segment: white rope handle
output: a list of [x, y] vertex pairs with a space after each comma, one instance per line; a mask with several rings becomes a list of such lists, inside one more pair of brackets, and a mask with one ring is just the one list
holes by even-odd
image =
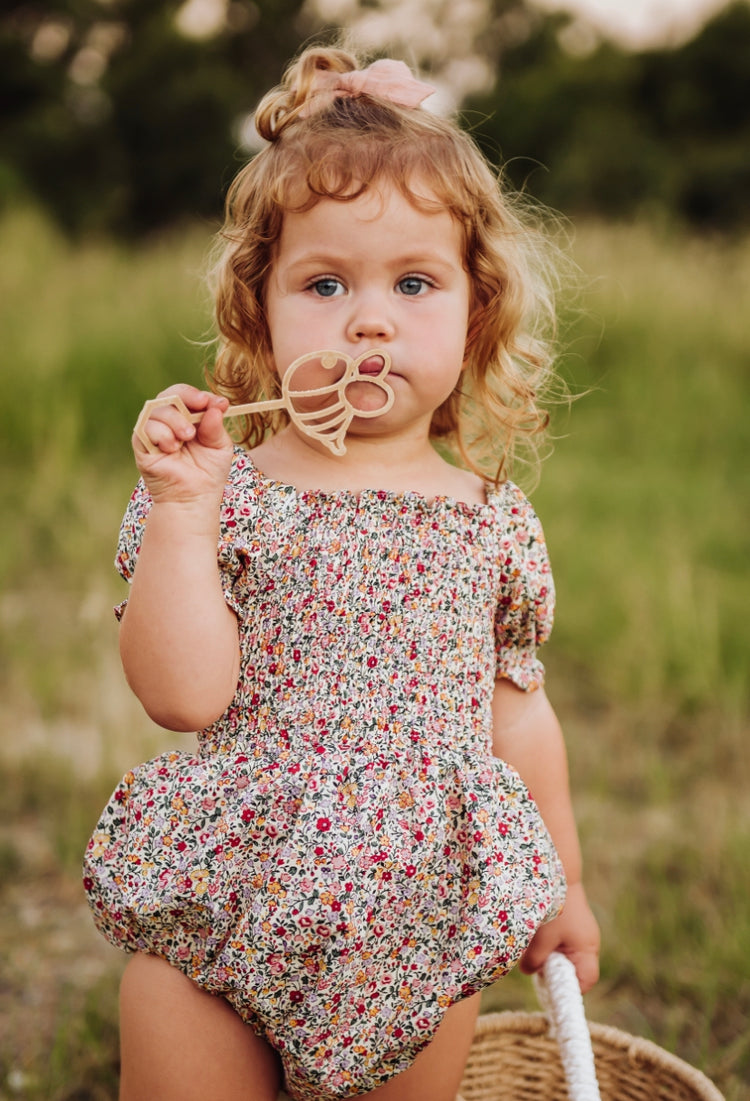
[[549, 956], [541, 972], [534, 976], [534, 983], [540, 1004], [549, 1021], [550, 1033], [557, 1041], [566, 1078], [570, 1101], [601, 1101], [596, 1075], [593, 1051], [582, 999], [574, 965], [569, 959], [556, 951]]

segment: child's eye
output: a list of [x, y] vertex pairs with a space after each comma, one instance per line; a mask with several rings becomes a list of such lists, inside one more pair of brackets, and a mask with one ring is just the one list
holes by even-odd
[[401, 279], [397, 285], [399, 291], [403, 294], [409, 296], [416, 296], [425, 293], [432, 285], [427, 279], [421, 276], [414, 275], [410, 275]]
[[343, 285], [339, 280], [332, 277], [325, 277], [314, 281], [310, 284], [310, 288], [318, 295], [322, 297], [334, 297], [344, 293], [345, 289]]

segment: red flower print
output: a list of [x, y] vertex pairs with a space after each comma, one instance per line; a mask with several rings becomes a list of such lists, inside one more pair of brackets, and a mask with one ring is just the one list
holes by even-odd
[[319, 832], [328, 832], [331, 828], [331, 822], [329, 818], [325, 817], [322, 817], [317, 819], [316, 827]]

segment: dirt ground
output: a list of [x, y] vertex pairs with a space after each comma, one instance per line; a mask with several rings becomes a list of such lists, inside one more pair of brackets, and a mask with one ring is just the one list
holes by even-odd
[[[3, 862], [0, 902], [0, 1099], [23, 1097], [36, 1092], [35, 1067], [47, 1065], [51, 1059], [65, 1058], [65, 1043], [70, 1038], [72, 1020], [84, 1022], [84, 1009], [96, 989], [101, 999], [115, 998], [124, 957], [96, 932], [80, 883], [72, 872], [63, 870], [42, 829], [28, 823], [13, 823], [12, 839], [14, 859]], [[10, 831], [7, 823], [0, 831], [0, 844], [7, 843]]]

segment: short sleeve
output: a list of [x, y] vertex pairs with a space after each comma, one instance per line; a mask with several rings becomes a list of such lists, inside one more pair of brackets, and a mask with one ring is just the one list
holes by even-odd
[[[246, 614], [249, 581], [248, 564], [250, 556], [248, 544], [236, 534], [241, 516], [248, 511], [240, 503], [242, 462], [236, 457], [223, 498], [220, 514], [220, 528], [217, 552], [217, 559], [222, 589], [226, 602], [241, 620]], [[152, 504], [150, 494], [142, 479], [136, 485], [125, 512], [120, 530], [115, 563], [116, 570], [129, 584], [134, 576], [146, 523]], [[127, 598], [114, 608], [117, 619], [121, 620], [127, 604]]]
[[254, 567], [261, 543], [257, 535], [262, 520], [261, 511], [255, 489], [254, 468], [243, 448], [236, 446], [233, 462], [221, 505], [218, 556], [220, 579], [225, 600], [242, 624], [246, 623], [257, 591], [257, 579]]
[[538, 656], [538, 649], [548, 638], [552, 628], [555, 600], [554, 584], [542, 526], [531, 505], [520, 489], [511, 483], [504, 485], [503, 516], [505, 528], [500, 549], [500, 582], [495, 621], [496, 677], [510, 680], [524, 691], [532, 691], [544, 684], [544, 667]]
[[248, 567], [251, 559], [250, 548], [245, 542], [234, 538], [228, 538], [225, 531], [222, 531], [218, 552], [218, 561], [221, 583], [225, 601], [242, 623], [247, 619], [252, 583]]
[[[130, 584], [134, 575], [146, 521], [152, 504], [150, 495], [142, 479], [137, 484], [132, 494], [125, 512], [120, 529], [115, 560], [115, 567], [121, 576]], [[117, 605], [114, 610], [119, 622], [127, 605], [127, 598]]]

